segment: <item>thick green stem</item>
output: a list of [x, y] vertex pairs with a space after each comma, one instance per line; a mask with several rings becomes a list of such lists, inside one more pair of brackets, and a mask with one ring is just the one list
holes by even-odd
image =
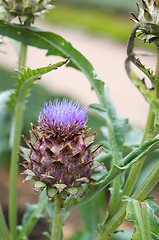
[[[133, 166], [131, 170], [126, 183], [123, 190], [122, 195], [130, 195], [134, 187], [139, 175], [143, 165], [145, 158], [143, 158], [135, 164]], [[154, 130], [155, 116], [154, 112], [151, 109], [151, 105], [149, 111], [145, 128], [141, 144], [146, 140], [150, 138], [150, 131], [152, 131]], [[159, 49], [157, 46], [157, 57], [156, 70], [155, 75], [158, 76], [159, 76]], [[156, 89], [156, 98], [159, 98], [159, 84], [158, 82]]]
[[20, 103], [16, 105], [15, 114], [14, 133], [13, 145], [12, 150], [11, 156], [10, 175], [10, 182], [9, 201], [9, 223], [11, 235], [13, 240], [16, 240], [16, 234], [17, 216], [17, 183], [18, 167], [17, 160], [18, 162], [18, 157], [17, 153], [18, 151], [18, 147], [20, 144], [20, 139], [22, 123], [22, 118], [24, 106]]
[[156, 71], [155, 71], [157, 79], [156, 93], [157, 98], [159, 98], [159, 46], [157, 46], [157, 58]]
[[[18, 147], [20, 144], [20, 139], [22, 124], [23, 114], [25, 102], [24, 103], [25, 97], [25, 93], [21, 95], [23, 96], [18, 97], [15, 109], [14, 123], [13, 128], [13, 142], [11, 155], [10, 174], [10, 180], [9, 199], [9, 220], [10, 232], [13, 240], [17, 240], [16, 234], [17, 218], [17, 186], [18, 168], [18, 164], [17, 164], [19, 157], [17, 153], [18, 153]], [[19, 58], [19, 67], [21, 66], [25, 66], [27, 49], [27, 45], [21, 44], [21, 50]]]
[[[135, 164], [132, 167], [130, 173], [126, 182], [124, 188], [122, 192], [122, 196], [125, 195], [129, 196], [131, 193], [134, 187], [139, 175], [144, 163], [145, 157], [144, 157]], [[142, 141], [141, 145], [145, 140], [149, 139], [149, 136], [150, 130], [153, 130], [154, 126], [155, 116], [150, 107], [148, 115], [146, 124], [145, 129], [142, 140]]]
[[11, 240], [9, 234], [8, 228], [4, 217], [3, 211], [0, 203], [0, 239]]
[[[120, 199], [121, 183], [122, 182], [121, 179], [122, 176], [121, 175], [114, 179], [114, 180], [111, 185], [112, 190], [111, 191], [111, 195], [109, 204], [109, 208], [108, 210], [109, 216], [112, 216], [118, 207], [119, 203], [120, 203]], [[116, 141], [114, 141], [114, 133], [111, 127], [109, 126], [108, 125], [109, 130], [110, 144], [112, 151], [113, 154], [112, 159], [112, 166], [114, 165], [118, 165], [122, 157], [121, 158], [121, 153], [119, 152], [117, 147], [116, 145]]]
[[19, 70], [23, 65], [23, 68], [26, 64], [27, 54], [27, 45], [26, 45], [22, 43], [21, 42], [21, 46], [19, 58]]
[[56, 194], [54, 197], [54, 209], [53, 222], [52, 229], [51, 240], [61, 240], [62, 233], [62, 229], [64, 214], [63, 203], [59, 194]]
[[[144, 181], [140, 186], [134, 193], [131, 197], [140, 201], [143, 201], [150, 192], [154, 187], [159, 180], [159, 161], [156, 165]], [[104, 223], [104, 228], [103, 226], [104, 231], [101, 231], [99, 235], [98, 236], [97, 240], [105, 240], [109, 239], [109, 237], [118, 227], [123, 221], [125, 215], [126, 209], [127, 204], [126, 204], [123, 202], [122, 201], [120, 207], [116, 213], [108, 222]]]
[[[108, 216], [105, 220], [101, 231], [99, 235], [98, 236], [97, 240], [105, 240], [109, 239], [109, 237], [123, 221], [125, 214], [126, 205], [125, 203], [121, 203], [115, 215]], [[135, 184], [142, 167], [144, 162], [144, 158], [140, 160], [135, 164], [133, 165], [131, 170], [129, 176], [122, 193], [122, 197], [124, 195], [130, 195]], [[153, 126], [154, 122], [154, 115], [150, 108], [149, 112], [145, 129], [143, 137], [142, 142], [148, 138], [149, 129]]]
[[[121, 202], [120, 206], [117, 211], [116, 214], [105, 219], [102, 229], [97, 238], [97, 240], [107, 240], [109, 237], [117, 228], [123, 222], [125, 214], [126, 204]], [[155, 165], [158, 166], [154, 168], [151, 173], [151, 176], [146, 178], [149, 182], [144, 181], [144, 182], [133, 195], [132, 197], [133, 197], [141, 201], [146, 197], [155, 185], [159, 180], [159, 178], [157, 174], [159, 173], [159, 166]], [[121, 196], [125, 195], [129, 196], [131, 193], [134, 187], [139, 175], [143, 165], [145, 158], [143, 158], [132, 166], [130, 173], [126, 182], [123, 190]], [[146, 140], [150, 138], [150, 131], [154, 130], [155, 119], [156, 117], [150, 106], [143, 137], [141, 145], [145, 140]], [[156, 85], [157, 85], [156, 89], [156, 98], [159, 98], [159, 77], [158, 79], [159, 73], [159, 47], [157, 47], [157, 57], [156, 70], [155, 74], [158, 81]]]
[[[108, 115], [110, 116], [108, 121], [107, 122], [108, 132], [109, 130], [110, 145], [112, 153], [112, 158], [111, 165], [118, 165], [122, 158], [121, 150], [118, 146], [118, 145], [115, 132], [114, 123], [112, 122], [112, 118], [109, 107], [109, 103], [107, 107]], [[112, 216], [116, 211], [117, 210], [120, 203], [121, 195], [122, 177], [120, 174], [119, 176], [115, 178], [111, 184], [111, 195], [110, 199], [108, 212], [109, 216]]]

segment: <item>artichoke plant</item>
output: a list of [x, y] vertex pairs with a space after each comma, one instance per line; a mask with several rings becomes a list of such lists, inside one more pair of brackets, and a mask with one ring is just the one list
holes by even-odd
[[143, 7], [139, 7], [141, 6], [137, 3], [138, 11], [139, 13], [138, 18], [133, 12], [132, 14], [134, 18], [132, 19], [136, 22], [139, 22], [140, 25], [139, 30], [139, 35], [142, 35], [141, 40], [142, 41], [146, 41], [150, 43], [152, 42], [156, 44], [157, 46], [159, 43], [159, 0], [142, 0], [142, 3]]
[[20, 21], [28, 24], [33, 23], [36, 16], [39, 16], [47, 12], [47, 10], [53, 8], [53, 5], [51, 5], [51, 0], [0, 0], [0, 2], [5, 10], [6, 10], [8, 18], [11, 20], [16, 17], [18, 16], [18, 17]]
[[48, 197], [51, 199], [56, 193], [60, 193], [62, 199], [64, 199], [68, 196], [71, 195], [76, 198], [78, 196], [83, 197], [84, 192], [83, 184], [94, 183], [92, 175], [95, 170], [97, 172], [104, 168], [103, 164], [94, 162], [94, 158], [102, 151], [101, 145], [95, 147], [91, 147], [98, 132], [88, 135], [90, 128], [85, 132], [86, 125], [88, 118], [87, 111], [88, 113], [88, 107], [83, 107], [78, 101], [74, 102], [71, 100], [63, 99], [61, 102], [58, 98], [52, 102], [50, 99], [49, 103], [45, 103], [43, 108], [40, 113], [38, 120], [38, 126], [36, 127], [31, 123], [30, 139], [27, 139], [24, 135], [23, 137], [28, 147], [29, 148], [20, 147], [21, 152], [20, 155], [26, 160], [21, 164], [27, 169], [23, 172], [27, 175], [26, 180], [32, 179], [36, 181], [34, 185], [35, 191], [42, 190], [46, 187]]

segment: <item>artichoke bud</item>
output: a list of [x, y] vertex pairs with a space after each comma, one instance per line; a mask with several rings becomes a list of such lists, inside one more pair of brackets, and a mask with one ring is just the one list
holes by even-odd
[[146, 42], [146, 41], [150, 43], [152, 42], [156, 44], [157, 46], [159, 43], [159, 0], [142, 0], [142, 6], [141, 8], [137, 2], [137, 4], [139, 15], [137, 16], [133, 13], [131, 13], [135, 22], [139, 22], [140, 24], [139, 31], [139, 36], [143, 35], [140, 37], [141, 41]]
[[25, 180], [33, 179], [35, 182], [34, 187], [35, 191], [43, 190], [45, 187], [47, 190], [47, 195], [51, 200], [56, 193], [60, 194], [62, 199], [66, 199], [66, 197], [72, 195], [74, 198], [83, 196], [84, 192], [83, 184], [95, 183], [92, 176], [95, 172], [103, 171], [104, 167], [102, 163], [95, 163], [94, 158], [99, 155], [103, 149], [100, 145], [95, 147], [91, 147], [98, 132], [96, 132], [89, 134], [90, 128], [85, 132], [86, 125], [88, 118], [87, 111], [88, 113], [88, 107], [83, 107], [78, 101], [74, 102], [71, 100], [64, 99], [60, 101], [56, 98], [52, 103], [51, 99], [48, 104], [46, 102], [40, 113], [37, 128], [31, 123], [30, 139], [27, 139], [24, 135], [23, 138], [28, 147], [29, 148], [20, 147], [21, 152], [20, 154], [25, 160], [22, 164], [26, 169], [24, 172], [27, 176]]
[[24, 22], [25, 24], [29, 24], [33, 23], [36, 16], [40, 16], [47, 12], [48, 9], [52, 9], [53, 7], [52, 3], [51, 5], [51, 0], [0, 0], [1, 3], [4, 9], [6, 10], [9, 20], [11, 20], [16, 17], [18, 16], [20, 22]]

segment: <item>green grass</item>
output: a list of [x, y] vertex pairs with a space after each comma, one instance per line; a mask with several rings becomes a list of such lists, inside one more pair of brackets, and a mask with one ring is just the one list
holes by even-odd
[[[50, 11], [49, 14], [45, 14], [45, 19], [48, 23], [56, 25], [61, 25], [65, 27], [69, 27], [77, 29], [81, 29], [90, 33], [93, 34], [111, 39], [122, 43], [126, 46], [128, 39], [134, 25], [134, 23], [131, 19], [131, 14], [124, 15], [118, 14], [112, 11], [113, 12], [92, 8], [78, 7], [74, 5], [67, 5], [57, 3], [55, 9]], [[138, 41], [134, 44], [142, 49], [152, 51], [157, 50], [153, 44], [146, 43], [141, 43]]]
[[[127, 13], [128, 12], [133, 11], [137, 12], [137, 10], [136, 1], [134, 0], [98, 0], [60, 0], [60, 5], [61, 3], [66, 4], [70, 4], [79, 7], [86, 7], [90, 8], [103, 9], [107, 10], [109, 9], [115, 12]], [[141, 4], [141, 0], [137, 0], [139, 1], [137, 2]], [[54, 0], [54, 4], [56, 5], [56, 0]], [[58, 0], [57, 0], [57, 4], [58, 4]]]
[[56, 4], [56, 9], [50, 11], [49, 15], [45, 15], [45, 19], [50, 23], [59, 24], [66, 26], [76, 27], [81, 28], [90, 32], [96, 34], [109, 37], [117, 40], [122, 42], [126, 42], [133, 26], [134, 24], [130, 19], [130, 15], [121, 16], [123, 15], [118, 15], [108, 12], [102, 11], [98, 9], [93, 9], [74, 7], [76, 6], [58, 4], [57, 6]]

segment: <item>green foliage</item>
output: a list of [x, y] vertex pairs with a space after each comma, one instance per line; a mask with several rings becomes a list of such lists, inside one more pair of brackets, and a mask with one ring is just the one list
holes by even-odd
[[84, 230], [80, 231], [76, 233], [71, 237], [67, 240], [90, 240], [90, 236], [88, 232]]
[[[119, 115], [116, 111], [116, 110], [111, 100], [109, 94], [108, 89], [106, 86], [104, 89], [105, 106], [106, 106], [104, 111], [103, 112], [103, 107], [100, 105], [95, 104], [91, 106], [96, 113], [97, 113], [105, 119], [108, 129], [109, 137], [110, 147], [112, 154], [112, 159], [111, 166], [114, 165], [118, 165], [120, 162], [122, 158], [123, 146], [125, 139], [125, 135], [128, 130], [129, 125], [128, 124], [128, 119]], [[111, 189], [110, 187], [111, 193], [111, 197], [108, 211], [111, 215], [113, 211], [114, 213], [118, 207], [119, 202], [120, 200], [120, 196], [121, 188], [123, 184], [124, 180], [124, 176], [120, 174], [116, 179], [115, 178], [111, 184]]]
[[148, 102], [152, 108], [152, 109], [157, 116], [159, 116], [159, 101], [157, 98], [156, 100], [156, 95], [154, 89], [147, 89], [145, 85], [142, 81], [140, 81], [138, 77], [135, 73], [132, 73], [129, 75], [135, 85], [139, 90], [144, 97], [146, 97], [146, 98]]
[[88, 202], [89, 201], [94, 197], [101, 191], [120, 174], [126, 170], [136, 162], [151, 152], [159, 147], [159, 139], [151, 139], [146, 141], [145, 141], [142, 146], [133, 151], [124, 158], [122, 159], [118, 165], [113, 165], [110, 171], [106, 174], [104, 178], [97, 183], [89, 185], [85, 192], [85, 194], [82, 199], [72, 200], [69, 204], [67, 203], [68, 210], [69, 208], [73, 208]]
[[63, 65], [68, 61], [66, 60], [67, 61], [57, 63], [49, 66], [36, 69], [31, 70], [28, 66], [25, 70], [25, 68], [21, 68], [21, 70], [17, 70], [19, 77], [17, 77], [17, 83], [15, 92], [10, 96], [10, 100], [9, 104], [10, 106], [15, 105], [17, 101], [21, 102], [27, 97], [30, 92], [32, 86], [35, 81], [40, 79], [42, 75], [43, 75], [62, 66]]
[[104, 190], [105, 191], [101, 191], [97, 196], [87, 203], [83, 205], [80, 207], [80, 211], [84, 224], [84, 229], [87, 234], [89, 238], [87, 239], [95, 240], [96, 238], [97, 233], [98, 223], [102, 221], [102, 217], [103, 217], [101, 213], [102, 213], [102, 209], [106, 208], [105, 207], [106, 197], [106, 191]]
[[51, 32], [44, 31], [33, 27], [30, 27], [30, 28], [16, 24], [11, 24], [6, 22], [2, 20], [0, 20], [0, 32], [3, 36], [7, 36], [28, 45], [34, 46], [38, 48], [46, 49], [48, 50], [47, 55], [47, 56], [51, 55], [55, 55], [60, 56], [65, 58], [70, 57], [70, 61], [67, 65], [67, 66], [71, 66], [79, 70], [84, 73], [90, 82], [98, 97], [101, 103], [104, 104], [103, 94], [104, 88], [104, 82], [100, 80], [90, 62], [80, 53], [74, 48], [73, 49], [72, 45], [63, 38], [60, 36]]
[[[136, 9], [135, 2], [134, 2], [130, 0], [124, 1], [126, 0], [121, 0], [120, 2], [117, 0], [112, 1], [110, 0], [104, 1], [106, 0], [61, 0], [62, 3], [70, 5], [71, 4], [75, 5], [77, 7], [82, 7], [93, 8], [109, 10], [113, 10], [118, 12], [119, 14], [119, 11], [124, 12], [128, 12], [133, 9], [133, 10]], [[58, 2], [57, 3], [58, 5]]]
[[[2, 77], [0, 81], [1, 81], [0, 88], [0, 100], [1, 106], [0, 113], [1, 111], [0, 120], [0, 127], [1, 131], [0, 140], [0, 163], [7, 164], [9, 163], [9, 157], [10, 151], [9, 138], [10, 134], [12, 117], [7, 106], [12, 91], [6, 89], [15, 87], [16, 78], [15, 77], [15, 73], [4, 69], [0, 69], [0, 74]], [[50, 99], [59, 98], [62, 100], [64, 97], [69, 98], [69, 96], [63, 95], [60, 96], [53, 92], [51, 92], [46, 89], [38, 84], [36, 84], [32, 86], [31, 95], [30, 93], [29, 98], [28, 97], [25, 107], [23, 122], [23, 127], [22, 132], [25, 136], [29, 137], [29, 133], [30, 123], [31, 122], [36, 125], [38, 116], [44, 103], [45, 100], [47, 103]], [[89, 112], [88, 128], [91, 128], [91, 132], [95, 132], [96, 131], [102, 126], [105, 124], [103, 119], [99, 117], [91, 112]], [[103, 138], [101, 132], [97, 135], [95, 143], [100, 142]]]
[[9, 235], [9, 233], [5, 220], [2, 209], [1, 204], [0, 205], [0, 224], [1, 222], [0, 227], [0, 239], [12, 240], [11, 239]]
[[157, 151], [154, 151], [147, 156], [143, 167], [139, 177], [136, 183], [135, 187], [134, 191], [135, 190], [141, 185], [144, 180], [155, 166], [158, 162], [159, 150], [155, 150]]
[[106, 108], [103, 108], [101, 105], [97, 104], [91, 104], [91, 108], [99, 115], [103, 117], [106, 121], [106, 124], [109, 130], [107, 130], [111, 133], [109, 135], [111, 139], [110, 138], [110, 142], [112, 142], [112, 147], [115, 155], [115, 152], [122, 152], [123, 146], [125, 139], [125, 135], [128, 130], [128, 119], [119, 115], [116, 111], [114, 106], [111, 100], [109, 94], [108, 89], [105, 85], [105, 96]]
[[106, 11], [100, 10], [96, 8], [92, 9], [93, 8], [81, 8], [81, 5], [79, 6], [63, 4], [62, 3], [58, 1], [56, 5], [56, 11], [50, 11], [48, 15], [45, 16], [46, 21], [47, 21], [51, 24], [61, 25], [74, 27], [85, 30], [94, 34], [100, 35], [106, 37], [126, 43], [130, 32], [133, 25], [133, 21], [129, 21], [130, 17], [131, 16], [125, 16], [117, 14], [113, 14], [108, 11], [107, 12], [108, 8]]
[[142, 202], [140, 202], [134, 199], [127, 197], [123, 197], [123, 200], [127, 202], [128, 202], [126, 213], [126, 221], [135, 223], [136, 232], [133, 234], [132, 239], [135, 240], [141, 239], [150, 240], [150, 239], [155, 240], [159, 239], [159, 220], [156, 214], [159, 213], [159, 207], [151, 201], [155, 199], [149, 198]]
[[7, 151], [9, 147], [9, 142], [10, 128], [11, 117], [9, 111], [6, 106], [6, 105], [9, 100], [10, 94], [11, 94], [11, 90], [8, 90], [0, 92], [0, 107], [1, 105], [0, 112], [0, 127], [1, 131], [0, 138], [0, 156], [3, 151]]
[[27, 204], [26, 212], [25, 213], [22, 220], [22, 225], [20, 226], [18, 226], [18, 239], [16, 240], [28, 239], [25, 237], [28, 237], [35, 225], [39, 219], [45, 216], [43, 213], [44, 209], [45, 210], [48, 199], [44, 190], [40, 197], [38, 203], [33, 205]]
[[124, 148], [125, 147], [131, 148], [134, 147], [138, 147], [140, 145], [142, 138], [143, 133], [140, 129], [131, 127], [130, 126], [125, 136]]

